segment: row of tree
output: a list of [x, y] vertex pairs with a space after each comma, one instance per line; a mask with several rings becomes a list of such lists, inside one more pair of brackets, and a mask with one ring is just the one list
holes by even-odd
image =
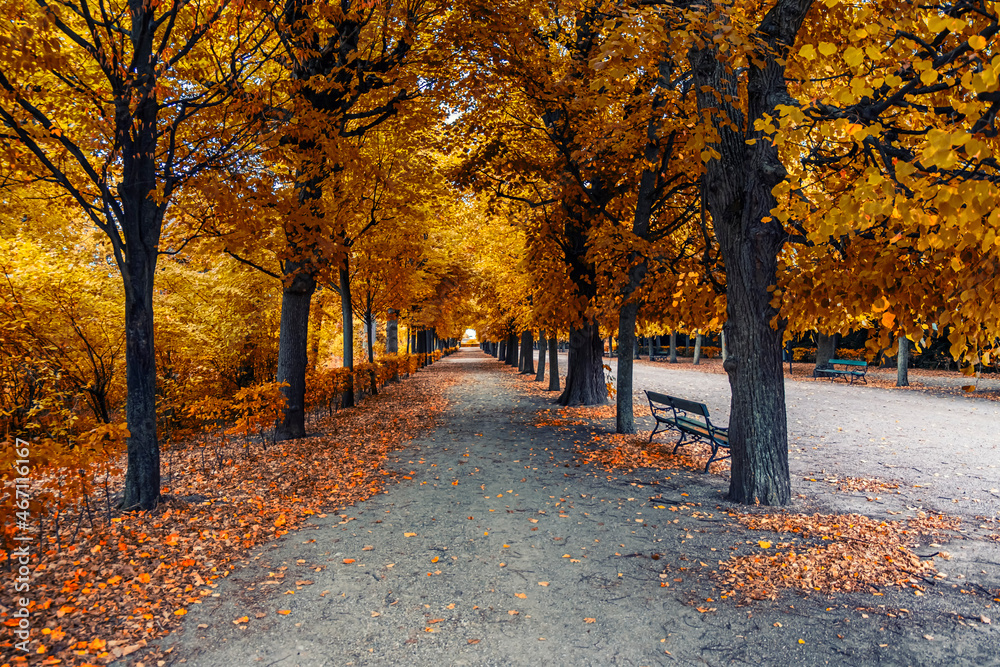
[[[368, 325], [393, 308], [420, 330], [434, 329], [448, 339], [470, 324], [493, 342], [530, 330], [567, 332], [570, 359], [562, 404], [606, 402], [600, 326], [612, 322], [619, 338], [618, 430], [633, 432], [631, 363], [637, 330], [724, 330], [731, 387], [732, 501], [781, 505], [790, 499], [781, 352], [785, 336], [813, 329], [828, 334], [879, 322], [883, 349], [900, 335], [917, 341], [932, 325], [948, 329], [954, 357], [976, 363], [996, 346], [1000, 216], [996, 214], [997, 11], [983, 1], [853, 3], [831, 0], [672, 0], [641, 2], [501, 0], [488, 5], [462, 0], [286, 0], [276, 3], [39, 0], [28, 3], [5, 2], [4, 50], [0, 51], [0, 123], [4, 128], [4, 201], [11, 225], [29, 231], [54, 225], [72, 244], [84, 237], [81, 218], [102, 232], [102, 251], [91, 260], [121, 281], [129, 434], [124, 507], [152, 507], [158, 498], [156, 297], [165, 254], [181, 263], [196, 255], [209, 272], [224, 257], [258, 273], [280, 291], [276, 375], [287, 387], [281, 437], [303, 435], [310, 318], [316, 291], [335, 293], [341, 305], [343, 366], [353, 366], [355, 307]], [[372, 284], [357, 280], [359, 264]]]

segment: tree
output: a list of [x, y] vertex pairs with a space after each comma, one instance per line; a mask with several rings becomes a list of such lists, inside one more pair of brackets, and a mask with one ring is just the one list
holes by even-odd
[[[331, 7], [304, 0], [286, 0], [274, 21], [292, 82], [292, 104], [281, 131], [281, 142], [294, 148], [288, 157], [293, 167], [298, 207], [283, 221], [287, 248], [281, 263], [284, 291], [278, 371], [278, 382], [286, 382], [287, 408], [277, 437], [284, 439], [304, 436], [304, 405], [309, 305], [316, 288], [318, 268], [337, 265], [337, 290], [341, 293], [345, 342], [344, 366], [353, 368], [353, 320], [350, 291], [349, 249], [355, 238], [338, 218], [343, 197], [351, 195], [342, 178], [357, 154], [358, 140], [396, 114], [401, 104], [418, 95], [421, 85], [416, 73], [404, 71], [403, 66], [421, 32], [435, 15], [428, 2], [383, 2], [358, 7], [345, 0]], [[344, 393], [345, 404], [353, 405], [353, 386]]]
[[160, 492], [155, 400], [156, 378], [152, 301], [154, 277], [163, 222], [173, 199], [182, 186], [219, 165], [254, 139], [254, 124], [235, 111], [237, 105], [255, 103], [249, 89], [257, 72], [255, 55], [269, 34], [252, 5], [198, 0], [165, 4], [130, 2], [124, 9], [102, 0], [87, 4], [39, 0], [33, 3], [5, 2], [3, 16], [24, 26], [19, 40], [11, 41], [0, 62], [0, 121], [6, 129], [6, 161], [21, 166], [20, 178], [26, 182], [44, 180], [60, 186], [66, 198], [106, 235], [123, 282], [126, 374], [127, 382], [128, 463], [123, 507], [150, 509], [156, 505]]

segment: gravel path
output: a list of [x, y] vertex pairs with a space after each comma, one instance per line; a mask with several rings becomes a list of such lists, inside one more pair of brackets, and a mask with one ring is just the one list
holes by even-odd
[[[168, 664], [207, 666], [258, 665], [651, 665], [996, 664], [994, 626], [975, 619], [990, 612], [992, 601], [943, 586], [917, 599], [908, 591], [885, 590], [885, 595], [787, 595], [745, 606], [718, 600], [710, 575], [718, 560], [757, 546], [745, 530], [733, 526], [722, 498], [727, 479], [683, 471], [641, 471], [618, 477], [579, 463], [573, 442], [590, 437], [586, 426], [537, 426], [537, 414], [550, 396], [525, 391], [528, 380], [476, 350], [465, 350], [420, 373], [415, 382], [450, 376], [459, 380], [448, 391], [449, 405], [436, 428], [414, 442], [392, 465], [406, 477], [371, 500], [323, 518], [258, 552], [185, 617], [185, 629], [162, 642]], [[929, 485], [916, 491], [951, 507], [970, 508], [974, 496], [986, 510], [980, 479], [997, 478], [981, 451], [993, 448], [986, 425], [998, 415], [975, 403], [926, 403], [926, 396], [886, 396], [872, 389], [789, 385], [796, 492], [826, 494], [827, 482], [801, 482], [804, 475], [894, 472], [892, 476], [917, 475]], [[636, 385], [700, 397], [722, 418], [729, 408], [724, 377], [671, 369], [642, 369]], [[977, 577], [982, 586], [1000, 586], [996, 570], [983, 576], [977, 559], [996, 561], [995, 544], [972, 540], [977, 556], [956, 560], [952, 577]], [[860, 503], [870, 513], [876, 504], [854, 494], [828, 494], [820, 502]], [[977, 483], [961, 489], [970, 499], [951, 504], [951, 484], [973, 478]], [[949, 447], [932, 465], [915, 461], [944, 443]], [[975, 443], [946, 435], [971, 429], [987, 440]], [[942, 461], [950, 462], [949, 477], [934, 477]], [[900, 494], [890, 502], [912, 502]]]

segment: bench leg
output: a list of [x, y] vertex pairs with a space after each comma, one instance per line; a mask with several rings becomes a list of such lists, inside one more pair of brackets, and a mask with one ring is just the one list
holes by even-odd
[[680, 436], [679, 440], [677, 442], [673, 451], [675, 455], [677, 450], [680, 447], [683, 442], [685, 434], [683, 430], [679, 430]]
[[651, 443], [654, 435], [658, 432], [659, 432], [659, 429], [661, 422], [657, 420], [654, 429], [651, 433], [649, 440], [650, 444]]

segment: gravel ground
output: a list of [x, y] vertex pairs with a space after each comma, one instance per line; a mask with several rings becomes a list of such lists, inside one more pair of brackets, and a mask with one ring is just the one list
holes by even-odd
[[[795, 511], [860, 511], [873, 516], [912, 516], [922, 509], [939, 509], [968, 518], [968, 530], [948, 547], [955, 556], [939, 568], [964, 585], [927, 584], [927, 594], [917, 598], [909, 589], [884, 589], [884, 595], [783, 593], [777, 600], [745, 604], [718, 600], [711, 574], [719, 560], [756, 546], [757, 535], [733, 525], [723, 499], [727, 478], [690, 472], [641, 470], [618, 476], [579, 463], [574, 441], [589, 438], [588, 426], [538, 426], [536, 417], [551, 396], [526, 390], [530, 380], [476, 350], [464, 350], [417, 375], [416, 382], [451, 375], [459, 380], [448, 391], [449, 405], [436, 428], [413, 442], [391, 465], [402, 474], [385, 494], [328, 516], [258, 552], [185, 617], [185, 629], [162, 642], [170, 665], [555, 665], [974, 665], [997, 664], [993, 600], [979, 592], [1000, 586], [996, 543], [986, 540], [974, 516], [995, 517], [998, 479], [995, 427], [1000, 406], [980, 401], [815, 382], [787, 383]], [[729, 416], [726, 376], [652, 365], [638, 370], [636, 386], [700, 398], [722, 422]], [[824, 479], [846, 475], [901, 479], [900, 494], [840, 493]], [[926, 544], [916, 550], [925, 556], [936, 548]]]

